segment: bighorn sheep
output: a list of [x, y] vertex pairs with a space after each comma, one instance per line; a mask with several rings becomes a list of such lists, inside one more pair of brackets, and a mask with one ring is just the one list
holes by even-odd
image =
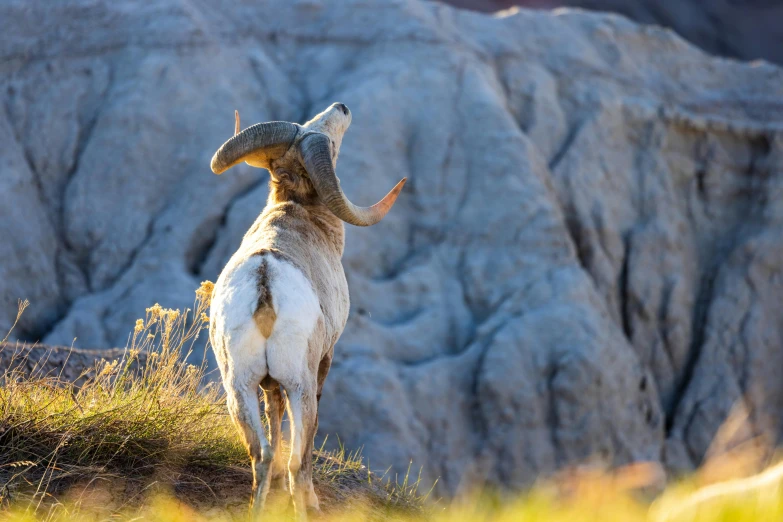
[[[269, 170], [271, 177], [267, 204], [220, 275], [215, 286], [211, 302], [210, 337], [227, 395], [228, 409], [251, 458], [253, 470], [252, 512], [256, 518], [262, 510], [272, 477], [281, 484], [285, 473], [280, 451], [281, 422], [286, 395], [291, 429], [290, 457], [288, 462], [289, 484], [297, 519], [306, 519], [306, 508], [320, 509], [312, 482], [312, 445], [318, 422], [317, 410], [324, 381], [329, 371], [335, 344], [344, 329], [349, 311], [349, 293], [341, 261], [344, 245], [344, 222], [365, 227], [379, 222], [391, 208], [406, 180], [402, 179], [381, 201], [370, 207], [357, 207], [344, 195], [334, 169], [344, 133], [351, 123], [351, 113], [343, 103], [335, 103], [304, 125], [280, 121], [256, 124], [239, 133], [239, 116], [236, 112], [235, 134], [212, 156], [211, 169], [218, 175], [240, 162]], [[269, 442], [264, 434], [258, 398], [258, 387], [263, 389], [265, 412], [269, 428]]]

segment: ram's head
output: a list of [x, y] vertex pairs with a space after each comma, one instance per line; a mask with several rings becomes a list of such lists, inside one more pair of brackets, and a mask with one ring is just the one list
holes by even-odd
[[212, 158], [211, 167], [215, 174], [221, 174], [228, 169], [243, 161], [252, 166], [268, 169], [274, 177], [276, 170], [300, 172], [307, 176], [319, 198], [335, 216], [348, 223], [359, 226], [370, 226], [380, 221], [390, 210], [405, 182], [405, 177], [380, 201], [371, 207], [357, 207], [344, 195], [335, 172], [336, 163], [343, 136], [351, 122], [351, 112], [343, 103], [335, 103], [303, 125], [278, 121], [256, 124], [240, 132], [239, 116], [236, 112], [235, 135], [221, 146]]

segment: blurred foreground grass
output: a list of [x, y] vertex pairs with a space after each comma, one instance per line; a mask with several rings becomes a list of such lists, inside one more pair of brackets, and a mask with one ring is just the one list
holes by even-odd
[[[0, 373], [0, 522], [102, 520], [215, 521], [244, 519], [252, 481], [247, 456], [226, 413], [221, 388], [205, 380], [205, 367], [182, 363], [199, 340], [205, 341], [211, 284], [205, 283], [196, 293], [195, 309], [182, 312], [154, 306], [137, 323], [121, 360], [100, 362], [74, 385], [55, 375], [43, 375], [18, 360]], [[704, 473], [661, 490], [661, 474], [656, 465], [643, 463], [608, 472], [572, 470], [537, 485], [525, 494], [465, 493], [450, 502], [427, 499], [426, 488], [408, 476], [397, 482], [370, 473], [355, 453], [316, 451], [315, 484], [324, 512], [316, 519], [328, 521], [499, 521], [606, 522], [663, 521], [738, 522], [783, 520], [782, 465], [773, 466], [757, 476], [748, 474], [748, 452], [724, 456], [709, 480]], [[271, 492], [267, 521], [288, 520], [292, 516], [286, 492]]]

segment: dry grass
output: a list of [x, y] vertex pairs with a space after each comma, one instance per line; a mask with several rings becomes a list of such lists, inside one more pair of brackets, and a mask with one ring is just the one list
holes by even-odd
[[[80, 378], [78, 387], [57, 375], [23, 372], [23, 360], [15, 360], [0, 376], [0, 504], [24, 507], [23, 512], [38, 519], [58, 519], [69, 514], [84, 517], [89, 512], [107, 517], [122, 511], [137, 511], [141, 505], [163, 495], [193, 508], [237, 514], [242, 513], [250, 493], [251, 477], [247, 455], [226, 412], [221, 387], [205, 379], [206, 364], [195, 366], [182, 363], [197, 343], [206, 343], [208, 321], [206, 313], [212, 285], [207, 282], [197, 291], [194, 310], [168, 310], [156, 305], [147, 310], [146, 318], [138, 320], [122, 357], [113, 361], [102, 361]], [[362, 503], [382, 512], [398, 511], [415, 512], [421, 507], [413, 485], [389, 483], [367, 472], [359, 455], [342, 452], [316, 451], [314, 478], [326, 512], [348, 503]]]
[[[13, 363], [0, 375], [0, 522], [132, 520], [157, 521], [215, 521], [244, 519], [252, 481], [247, 458], [225, 410], [221, 389], [205, 380], [205, 366], [188, 366], [181, 362], [197, 343], [205, 342], [206, 311], [211, 290], [207, 283], [198, 290], [194, 309], [181, 312], [154, 305], [135, 327], [123, 356], [115, 361], [98, 363], [74, 383], [56, 376], [20, 370], [26, 365]], [[716, 439], [716, 449], [707, 465], [687, 481], [669, 485], [654, 499], [650, 487], [663, 486], [661, 470], [652, 464], [638, 464], [614, 471], [571, 470], [538, 485], [525, 495], [490, 493], [464, 494], [450, 504], [428, 502], [419, 495], [419, 485], [407, 476], [399, 483], [372, 475], [356, 453], [315, 451], [315, 483], [324, 511], [320, 521], [412, 521], [661, 522], [741, 522], [783, 520], [783, 464], [773, 465], [760, 474], [751, 474], [768, 455], [753, 441], [741, 445], [743, 415], [730, 419]], [[270, 511], [265, 520], [289, 520], [291, 515], [287, 493], [270, 493]]]

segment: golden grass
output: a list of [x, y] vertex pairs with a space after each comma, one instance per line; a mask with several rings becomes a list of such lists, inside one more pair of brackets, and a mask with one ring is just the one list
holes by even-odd
[[[205, 283], [196, 293], [195, 309], [182, 312], [154, 306], [137, 322], [122, 359], [101, 362], [74, 385], [54, 375], [28, 374], [13, 364], [0, 375], [0, 522], [137, 520], [144, 521], [219, 521], [245, 518], [251, 478], [247, 456], [226, 413], [221, 387], [205, 380], [205, 365], [193, 366], [182, 363], [197, 343], [206, 342], [207, 312], [212, 283]], [[498, 522], [536, 521], [559, 522], [743, 522], [783, 520], [783, 464], [774, 465], [754, 476], [748, 471], [758, 467], [759, 451], [752, 446], [713, 457], [699, 474], [651, 493], [663, 480], [657, 465], [641, 463], [611, 471], [572, 470], [537, 484], [528, 493], [514, 495], [485, 491], [460, 496], [449, 503], [425, 498], [408, 474], [400, 483], [370, 474], [357, 453], [316, 451], [314, 480], [324, 511], [317, 520], [357, 522], [361, 521]], [[285, 492], [270, 493], [268, 521], [290, 520], [291, 510]], [[742, 424], [733, 418], [716, 439], [730, 439]]]
[[[59, 520], [110, 517], [114, 514], [136, 512], [148, 503], [172, 502], [229, 513], [243, 512], [250, 492], [251, 477], [248, 458], [225, 409], [222, 387], [206, 379], [206, 363], [196, 366], [183, 363], [198, 343], [206, 343], [211, 283], [206, 282], [197, 290], [194, 310], [170, 310], [157, 305], [147, 309], [146, 317], [137, 321], [122, 359], [100, 362], [78, 380], [79, 387], [56, 376], [24, 373], [24, 361], [18, 359], [0, 373], [0, 506], [13, 506], [0, 519], [9, 519]], [[314, 481], [326, 509], [356, 501], [383, 511], [418, 511], [420, 504], [413, 484], [392, 484], [371, 474], [362, 464], [360, 455], [326, 451], [315, 451]]]

